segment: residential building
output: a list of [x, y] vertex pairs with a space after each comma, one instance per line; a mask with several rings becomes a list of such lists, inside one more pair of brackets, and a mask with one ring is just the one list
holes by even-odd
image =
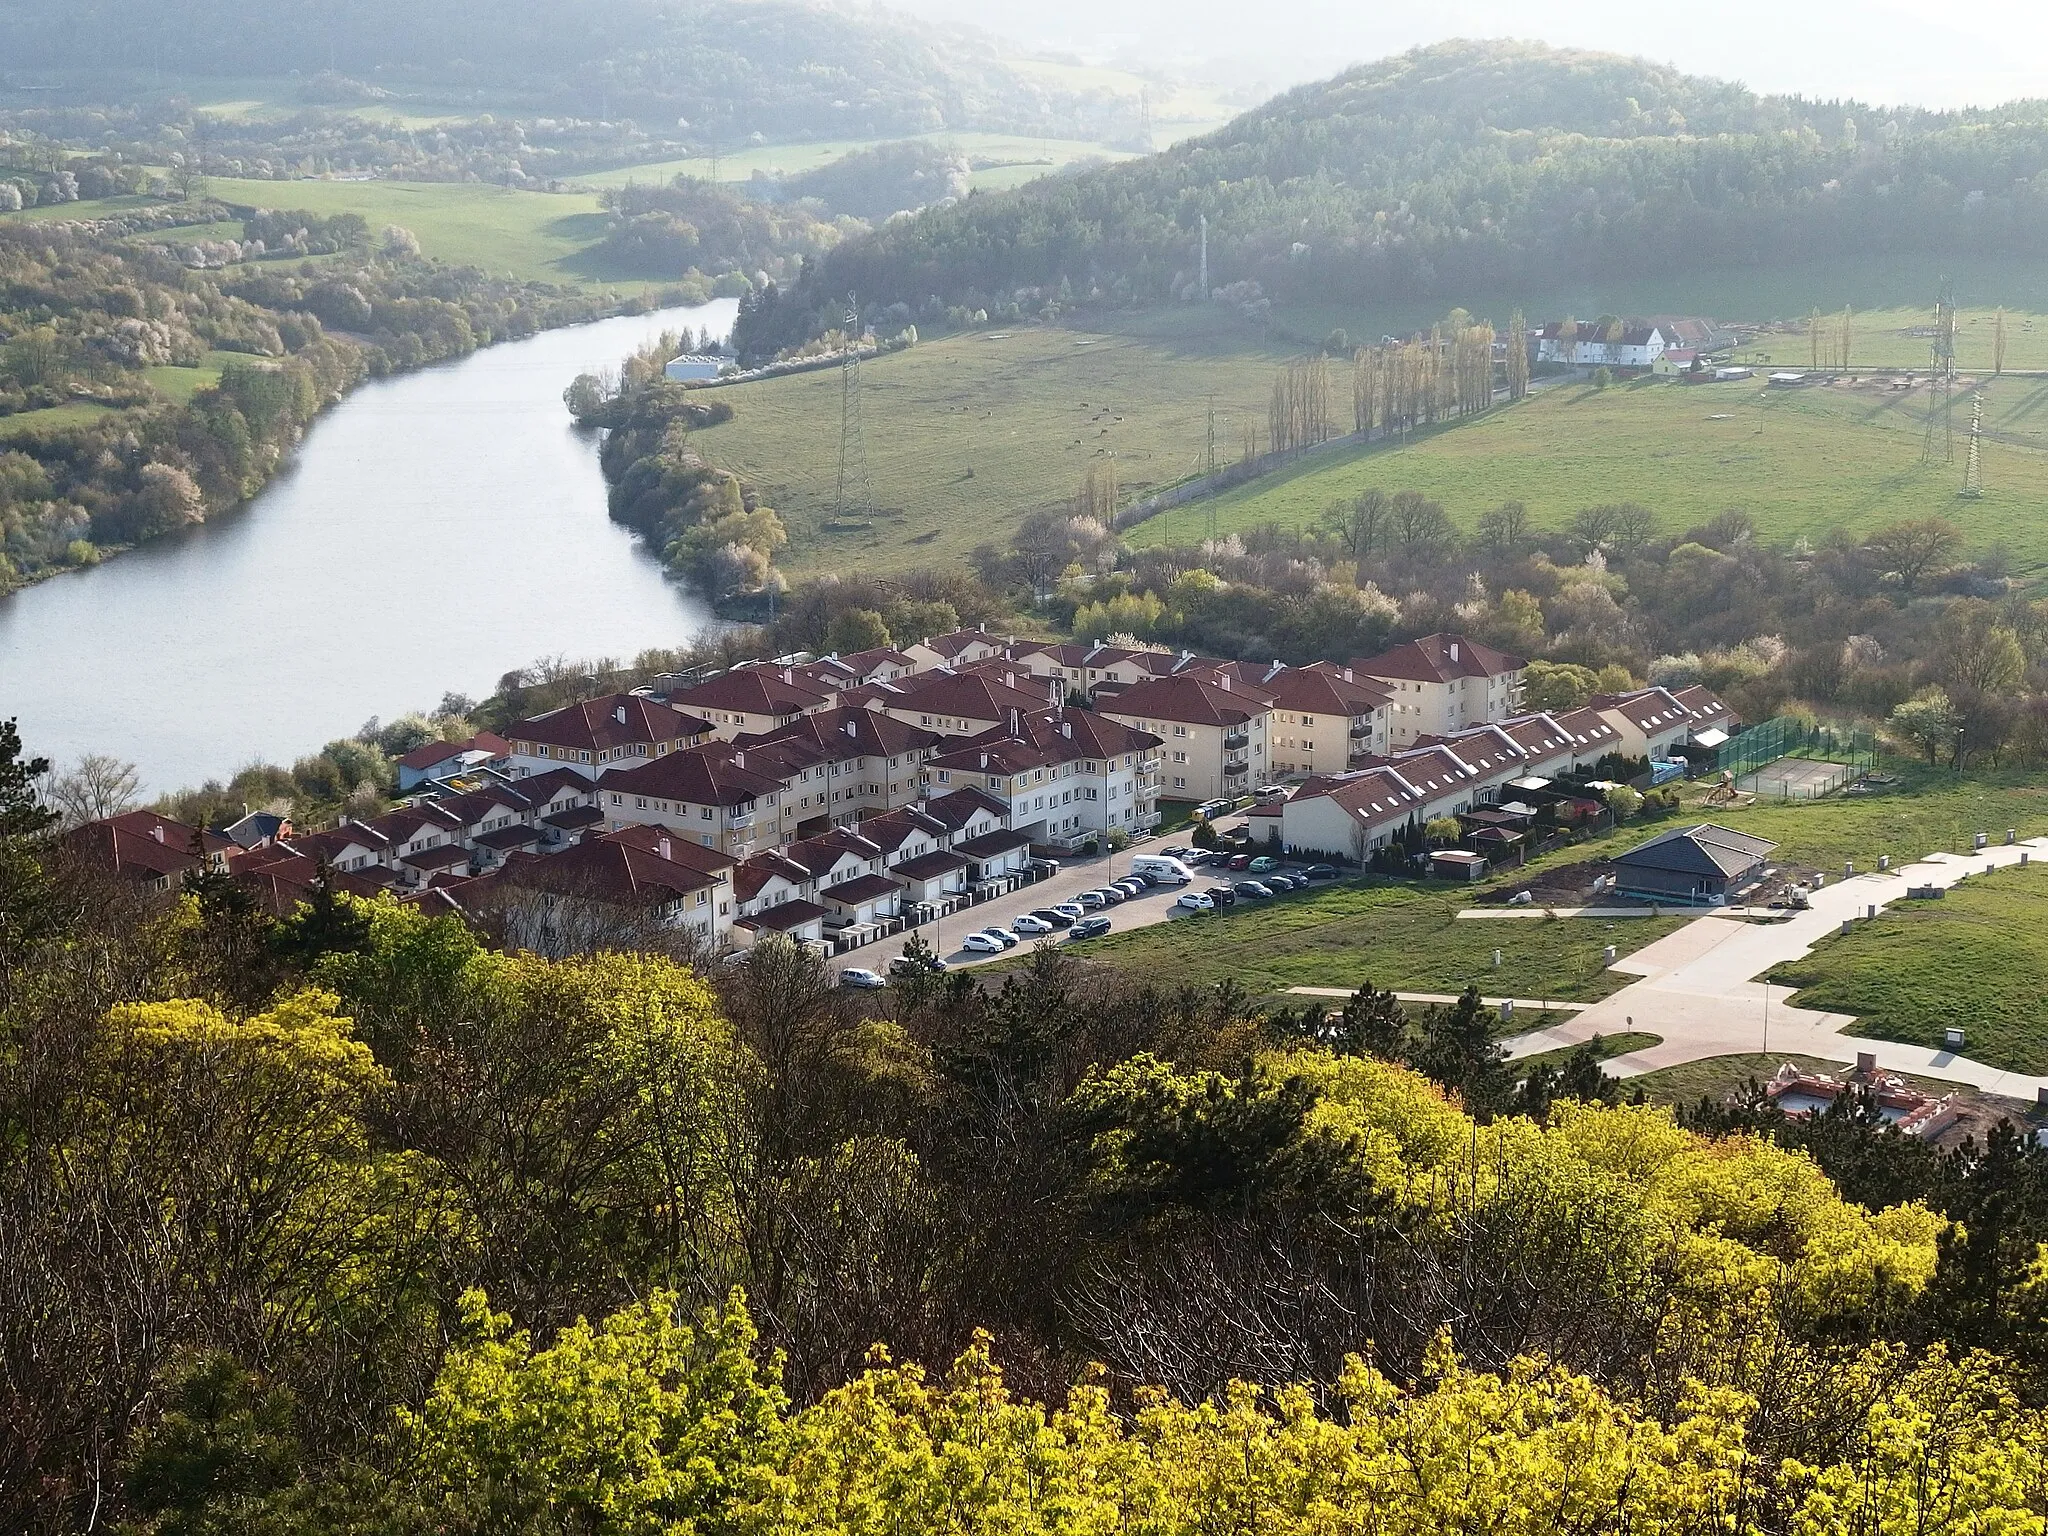
[[1280, 840], [1288, 850], [1342, 859], [1362, 865], [1412, 822], [1427, 821], [1428, 797], [1391, 768], [1377, 768], [1307, 783], [1280, 807]]
[[484, 732], [462, 741], [426, 743], [402, 755], [397, 762], [397, 787], [402, 794], [424, 784], [475, 773], [488, 768], [510, 770], [510, 743], [495, 734]]
[[1006, 642], [978, 628], [966, 629], [926, 638], [902, 647], [902, 652], [914, 661], [919, 671], [955, 666], [1005, 654]]
[[978, 788], [1002, 805], [1009, 828], [1027, 833], [1032, 842], [1071, 850], [1116, 830], [1132, 836], [1158, 825], [1159, 737], [1094, 712], [1063, 708], [1034, 713], [934, 756], [922, 769], [928, 795], [941, 796], [963, 786]]
[[1352, 661], [1353, 674], [1381, 682], [1391, 690], [1389, 746], [1397, 750], [1424, 736], [1442, 736], [1475, 724], [1502, 721], [1519, 713], [1525, 660], [1457, 635], [1438, 633], [1398, 646], [1376, 656]]
[[1535, 363], [1560, 363], [1581, 367], [1650, 368], [1664, 352], [1670, 340], [1660, 326], [1639, 322], [1618, 322], [1599, 333], [1592, 322], [1578, 322], [1568, 333], [1561, 322], [1552, 321], [1533, 337]]
[[806, 715], [765, 735], [743, 735], [733, 743], [758, 759], [763, 772], [770, 750], [796, 746], [800, 752], [788, 759], [793, 776], [785, 779], [784, 822], [791, 824], [795, 836], [811, 836], [826, 828], [915, 803], [922, 791], [919, 770], [943, 739], [940, 734], [880, 710], [840, 706]]
[[575, 766], [594, 776], [632, 766], [702, 743], [712, 735], [712, 726], [702, 719], [640, 694], [614, 694], [570, 705], [517, 723], [506, 730], [513, 776], [522, 777], [544, 773], [560, 766]]
[[1674, 697], [1691, 715], [1688, 744], [1707, 749], [1718, 748], [1742, 727], [1740, 720], [1725, 702], [1704, 686], [1695, 684], [1671, 690]]
[[1758, 882], [1777, 844], [1754, 835], [1709, 823], [1663, 833], [1614, 858], [1618, 890], [1649, 898], [1719, 905]]
[[1587, 705], [1614, 729], [1619, 740], [1615, 749], [1628, 757], [1658, 761], [1670, 759], [1677, 747], [1688, 741], [1694, 720], [1693, 712], [1664, 687], [1655, 687], [1618, 694], [1595, 695]]
[[147, 810], [136, 810], [82, 825], [63, 835], [62, 843], [73, 855], [107, 873], [161, 890], [169, 890], [181, 884], [185, 874], [207, 867], [224, 871], [237, 845], [225, 837], [183, 824]]
[[515, 853], [496, 872], [450, 889], [468, 911], [494, 905], [506, 918], [509, 933], [517, 943], [544, 953], [579, 948], [594, 934], [606, 933], [621, 917], [690, 931], [709, 946], [722, 943], [736, 916], [732, 873], [735, 861], [654, 828], [634, 828], [592, 836], [554, 854]]
[[1271, 773], [1279, 778], [1340, 773], [1389, 750], [1393, 693], [1388, 685], [1359, 675], [1351, 667], [1322, 662], [1299, 668], [1281, 666], [1276, 662], [1253, 681], [1271, 697]]
[[607, 776], [600, 782], [599, 808], [610, 831], [633, 825], [657, 825], [740, 860], [780, 840], [775, 834], [783, 780], [750, 766], [748, 754], [715, 742]]
[[1147, 680], [1101, 701], [1096, 712], [1159, 738], [1160, 798], [1196, 801], [1237, 795], [1272, 778], [1269, 744], [1271, 713], [1267, 695], [1233, 682], [1228, 674], [1218, 673], [1213, 681], [1185, 674]]
[[944, 736], [973, 736], [1011, 722], [1013, 718], [1045, 709], [1050, 704], [1064, 701], [1053, 697], [1057, 688], [1005, 659], [989, 670], [927, 672], [897, 681], [876, 697], [877, 707], [890, 716]]
[[739, 666], [706, 681], [668, 693], [668, 707], [707, 721], [707, 730], [728, 741], [742, 735], [764, 735], [788, 725], [804, 715], [832, 707], [838, 690], [812, 671], [800, 673], [795, 664], [762, 663]]

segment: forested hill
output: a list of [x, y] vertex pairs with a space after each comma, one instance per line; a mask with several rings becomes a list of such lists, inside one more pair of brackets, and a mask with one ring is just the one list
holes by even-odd
[[950, 304], [1151, 303], [1185, 297], [1195, 273], [1198, 216], [1208, 215], [1212, 286], [1257, 281], [1267, 296], [1355, 299], [1454, 297], [1565, 276], [1651, 273], [1877, 249], [2032, 250], [2048, 229], [2048, 102], [2022, 102], [1983, 112], [1943, 114], [1769, 97], [1636, 59], [1513, 43], [1456, 41], [1380, 61], [1282, 95], [1212, 134], [1147, 158], [939, 208], [841, 247], [811, 275], [811, 290], [750, 315], [750, 342], [781, 340], [833, 294], [919, 305], [935, 294]]
[[756, 131], [776, 140], [816, 136], [865, 138], [946, 129], [1072, 132], [1099, 107], [1020, 76], [991, 37], [966, 29], [935, 27], [878, 9], [857, 11], [796, 0], [377, 0], [172, 0], [0, 0], [0, 31], [12, 82], [135, 73], [145, 81], [158, 69], [198, 76], [305, 77], [308, 93], [339, 104], [429, 93], [438, 100], [472, 98], [478, 107], [636, 120], [666, 129], [684, 117], [697, 132], [717, 134], [729, 147]]

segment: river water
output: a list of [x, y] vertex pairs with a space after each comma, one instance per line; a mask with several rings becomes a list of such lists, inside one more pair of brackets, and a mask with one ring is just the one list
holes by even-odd
[[672, 580], [633, 534], [608, 520], [594, 437], [573, 429], [560, 397], [576, 373], [608, 367], [667, 328], [730, 330], [737, 303], [727, 300], [554, 331], [358, 389], [312, 426], [291, 465], [244, 509], [0, 599], [0, 719], [18, 715], [26, 749], [63, 766], [92, 751], [136, 762], [151, 794], [227, 776], [257, 758], [286, 763], [376, 716], [432, 707], [450, 690], [483, 697], [506, 671], [546, 656], [620, 656], [689, 639], [713, 621], [707, 604]]

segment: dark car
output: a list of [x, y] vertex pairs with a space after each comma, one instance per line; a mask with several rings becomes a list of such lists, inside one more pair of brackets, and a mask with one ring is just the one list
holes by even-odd
[[1305, 879], [1312, 881], [1334, 879], [1338, 877], [1338, 872], [1335, 867], [1326, 863], [1317, 863], [1307, 867], [1302, 873]]
[[1069, 928], [1075, 922], [1074, 918], [1053, 908], [1049, 907], [1041, 909], [1034, 909], [1030, 915], [1059, 929]]
[[938, 974], [948, 969], [945, 961], [936, 956], [920, 959], [907, 955], [900, 955], [889, 961], [888, 974], [897, 978], [921, 974]]
[[1234, 904], [1236, 900], [1235, 892], [1229, 885], [1215, 885], [1205, 889], [1204, 893], [1213, 900], [1218, 908], [1226, 907]]
[[1243, 880], [1235, 883], [1233, 888], [1237, 896], [1252, 900], [1269, 899], [1274, 895], [1273, 891], [1262, 882], [1251, 880]]
[[1241, 853], [1229, 858], [1227, 866], [1230, 870], [1239, 871], [1247, 869], [1251, 861], [1252, 855]]
[[1108, 933], [1111, 929], [1110, 918], [1098, 914], [1087, 917], [1073, 924], [1066, 936], [1069, 941], [1091, 939]]
[[1263, 883], [1278, 891], [1292, 891], [1306, 886], [1307, 880], [1290, 872], [1276, 871], [1261, 877]]

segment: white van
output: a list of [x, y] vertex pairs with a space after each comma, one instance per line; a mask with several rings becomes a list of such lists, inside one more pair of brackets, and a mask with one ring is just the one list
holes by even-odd
[[1156, 882], [1179, 884], [1190, 884], [1194, 877], [1192, 871], [1177, 858], [1160, 855], [1137, 855], [1131, 859], [1131, 872], [1148, 878]]

